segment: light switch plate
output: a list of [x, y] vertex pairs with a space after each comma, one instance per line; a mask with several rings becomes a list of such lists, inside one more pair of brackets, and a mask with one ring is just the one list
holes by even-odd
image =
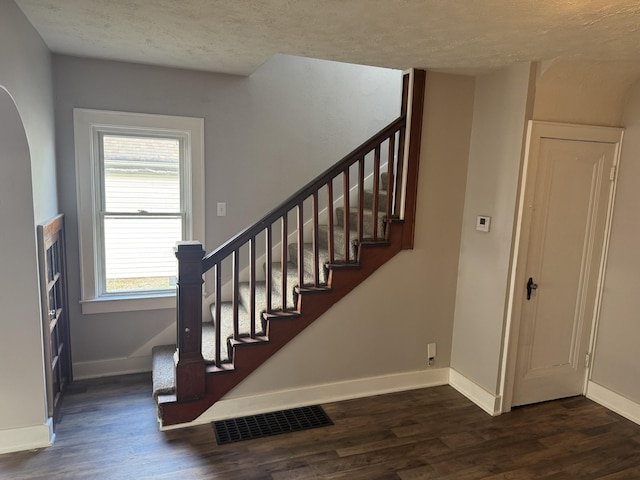
[[226, 216], [226, 203], [222, 202], [218, 202], [217, 205], [217, 216], [222, 217]]

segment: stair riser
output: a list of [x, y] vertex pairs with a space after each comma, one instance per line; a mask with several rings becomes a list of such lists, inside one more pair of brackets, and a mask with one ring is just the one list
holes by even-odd
[[[373, 205], [374, 195], [372, 191], [365, 190], [364, 194], [364, 198], [363, 205], [365, 209], [373, 210]], [[382, 212], [386, 212], [387, 197], [387, 193], [380, 190], [378, 200], [378, 211]]]
[[388, 177], [388, 173], [386, 172], [382, 172], [380, 178], [380, 186], [381, 184], [380, 190], [385, 190], [385, 194], [386, 192], [387, 183]]
[[[256, 329], [262, 329], [263, 327], [262, 312], [266, 310], [266, 306], [267, 304], [265, 282], [257, 282], [255, 288], [255, 313]], [[240, 301], [248, 311], [250, 307], [250, 289], [248, 283], [245, 282], [240, 284]], [[280, 296], [274, 280], [272, 280], [272, 309], [280, 309], [281, 305]]]
[[[344, 231], [339, 227], [334, 227], [334, 261], [343, 261], [344, 257]], [[350, 246], [349, 259], [351, 262], [355, 261], [357, 256], [357, 247], [353, 244], [357, 239], [357, 232], [351, 231], [349, 234], [349, 248]], [[319, 226], [319, 247], [324, 250], [328, 249], [328, 241], [327, 226]]]
[[[303, 262], [305, 277], [305, 284], [313, 284], [314, 258], [313, 250], [311, 244], [305, 244]], [[327, 249], [318, 247], [318, 257], [319, 279], [319, 284], [324, 285], [328, 282], [328, 277], [326, 269], [324, 266], [328, 261], [328, 253]], [[292, 264], [297, 268], [298, 260], [298, 247], [297, 243], [289, 244], [289, 258]]]
[[[211, 305], [211, 316], [213, 320], [214, 328], [208, 328], [205, 324], [203, 330], [202, 347], [203, 357], [208, 361], [215, 361], [215, 329], [216, 328], [221, 328], [221, 360], [224, 362], [230, 360], [231, 356], [231, 351], [228, 339], [233, 336], [233, 308], [231, 302], [226, 302], [221, 305], [221, 321], [218, 321], [215, 314], [215, 305]], [[244, 303], [240, 301], [239, 312], [239, 335], [250, 335], [251, 325], [248, 311], [244, 308]], [[262, 333], [261, 324], [256, 322], [256, 329], [259, 335]]]
[[[363, 238], [371, 238], [373, 235], [372, 224], [373, 226], [373, 214], [369, 211], [365, 211], [363, 217]], [[357, 210], [351, 210], [349, 217], [349, 226], [351, 230], [356, 230], [358, 223], [358, 214]], [[339, 227], [344, 227], [344, 208], [339, 206], [336, 210], [336, 222]], [[379, 214], [378, 217], [377, 238], [384, 238], [384, 216]]]
[[[297, 267], [289, 262], [287, 272], [287, 276], [286, 291], [287, 295], [286, 302], [286, 308], [291, 309], [297, 307], [297, 298], [294, 292], [295, 287], [298, 285]], [[274, 284], [274, 294], [273, 299], [274, 305], [277, 301], [278, 308], [281, 308], [282, 296], [282, 276], [281, 265], [274, 265], [272, 268], [272, 276]], [[309, 278], [304, 280], [312, 281]]]

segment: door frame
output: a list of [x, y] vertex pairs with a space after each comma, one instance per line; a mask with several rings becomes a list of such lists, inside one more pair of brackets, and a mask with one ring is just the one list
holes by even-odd
[[584, 395], [591, 375], [597, 332], [612, 220], [624, 129], [623, 128], [559, 123], [530, 120], [527, 126], [526, 140], [519, 191], [508, 286], [502, 359], [500, 375], [500, 412], [507, 412], [511, 410], [514, 392], [523, 299], [525, 294], [525, 272], [530, 240], [532, 217], [531, 204], [533, 197], [538, 166], [537, 162], [541, 138], [546, 138], [615, 144], [616, 148], [612, 183], [609, 194], [602, 253], [600, 260], [594, 309], [592, 316], [588, 351], [591, 359], [586, 371], [583, 387]]

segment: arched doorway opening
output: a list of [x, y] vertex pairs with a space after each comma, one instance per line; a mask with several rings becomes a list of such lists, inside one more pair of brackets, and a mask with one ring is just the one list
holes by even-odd
[[[0, 383], [3, 387], [0, 414], [0, 430], [22, 433], [19, 441], [31, 449], [51, 444], [52, 434], [46, 406], [45, 382], [38, 269], [30, 150], [25, 129], [16, 104], [7, 90], [0, 86], [0, 273], [0, 303], [3, 307], [3, 314], [0, 318], [0, 329], [3, 345], [0, 351], [0, 363], [7, 368], [0, 369]], [[8, 444], [4, 445], [0, 441], [0, 452], [10, 451], [17, 447], [10, 434], [6, 439]]]

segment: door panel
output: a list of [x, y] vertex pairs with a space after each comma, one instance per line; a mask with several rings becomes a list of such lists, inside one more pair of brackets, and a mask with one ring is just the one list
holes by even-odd
[[530, 218], [530, 228], [524, 276], [532, 277], [538, 288], [532, 291], [530, 301], [524, 294], [520, 311], [521, 315], [514, 389], [512, 406], [582, 394], [587, 368], [585, 362], [596, 305], [596, 295], [605, 235], [612, 183], [610, 173], [616, 159], [618, 144], [539, 136], [536, 147], [530, 150], [536, 170], [525, 186], [534, 192], [528, 196], [528, 214]]

